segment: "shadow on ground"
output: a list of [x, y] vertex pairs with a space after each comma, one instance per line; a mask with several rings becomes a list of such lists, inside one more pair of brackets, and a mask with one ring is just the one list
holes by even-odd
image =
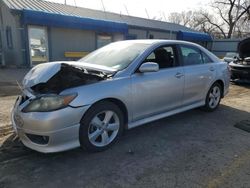
[[[122, 137], [118, 143], [108, 150], [100, 153], [88, 153], [79, 148], [69, 151], [52, 154], [43, 154], [27, 149], [17, 140], [13, 140], [14, 135], [10, 136], [3, 144], [0, 150], [0, 172], [3, 176], [0, 179], [0, 187], [33, 187], [37, 186], [42, 187], [67, 186], [74, 187], [97, 187], [101, 185], [104, 187], [126, 187], [135, 186], [160, 187], [164, 186], [173, 187], [195, 187], [206, 186], [210, 178], [221, 174], [221, 170], [224, 168], [233, 160], [235, 155], [239, 155], [243, 152], [250, 150], [250, 134], [234, 127], [235, 123], [250, 118], [250, 113], [223, 105], [221, 105], [219, 109], [212, 113], [203, 112], [197, 109], [159, 120], [128, 131]], [[250, 181], [246, 185], [250, 185]]]
[[236, 85], [242, 87], [250, 89], [250, 80], [248, 81], [243, 81], [240, 80], [236, 81], [231, 81], [232, 86], [233, 85]]

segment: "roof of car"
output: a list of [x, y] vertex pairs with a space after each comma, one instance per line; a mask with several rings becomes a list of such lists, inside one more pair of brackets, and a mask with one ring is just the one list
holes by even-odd
[[156, 39], [137, 39], [135, 40], [129, 40], [119, 41], [117, 42], [128, 43], [137, 43], [152, 44], [162, 43], [177, 44], [184, 44], [189, 45], [200, 46], [196, 44], [191, 42], [179, 40], [172, 40]]

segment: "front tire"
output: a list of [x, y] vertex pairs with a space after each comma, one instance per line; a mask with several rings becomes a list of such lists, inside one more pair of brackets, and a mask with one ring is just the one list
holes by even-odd
[[205, 105], [202, 109], [205, 111], [211, 112], [217, 109], [220, 103], [222, 95], [222, 89], [220, 84], [218, 83], [214, 83], [209, 90], [206, 97]]
[[96, 104], [91, 107], [84, 116], [80, 123], [79, 138], [80, 143], [82, 148], [88, 150], [86, 151], [95, 152], [104, 151], [114, 144], [119, 138], [123, 131], [124, 125], [124, 116], [122, 112], [118, 106], [111, 102], [107, 101], [103, 101]]

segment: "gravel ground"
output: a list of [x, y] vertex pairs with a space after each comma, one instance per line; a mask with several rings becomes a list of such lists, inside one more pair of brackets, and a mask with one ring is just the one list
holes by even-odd
[[9, 125], [9, 126], [11, 125], [10, 118], [11, 111], [17, 97], [18, 96], [8, 96], [4, 97], [0, 97], [0, 106], [1, 104], [0, 111], [0, 127], [3, 127]]
[[[220, 108], [212, 113], [206, 113], [196, 109], [144, 125], [140, 127], [127, 131], [120, 141], [110, 149], [104, 152], [91, 154], [79, 149], [53, 154], [43, 154], [32, 151], [26, 148], [12, 135], [2, 137], [2, 144], [0, 150], [0, 187], [23, 187], [27, 188], [32, 187], [130, 187], [207, 187], [211, 188], [216, 187], [220, 188], [233, 187], [250, 187], [250, 133], [244, 131], [234, 127], [235, 124], [243, 120], [250, 120], [250, 87], [246, 85], [232, 85], [228, 96], [222, 102]], [[9, 112], [11, 107], [15, 100], [15, 96], [11, 97], [0, 97], [1, 110], [0, 113], [1, 122], [9, 123]]]

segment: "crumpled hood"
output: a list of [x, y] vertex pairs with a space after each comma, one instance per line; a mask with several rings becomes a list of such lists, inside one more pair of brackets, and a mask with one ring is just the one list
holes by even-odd
[[45, 83], [49, 80], [57, 73], [60, 71], [62, 64], [66, 64], [70, 65], [74, 67], [84, 68], [98, 71], [102, 71], [110, 74], [115, 72], [115, 70], [114, 69], [99, 65], [91, 64], [82, 62], [68, 61], [59, 61], [57, 62], [51, 62], [40, 64], [32, 68], [26, 75], [23, 80], [22, 84], [24, 88], [29, 88], [41, 83]]

